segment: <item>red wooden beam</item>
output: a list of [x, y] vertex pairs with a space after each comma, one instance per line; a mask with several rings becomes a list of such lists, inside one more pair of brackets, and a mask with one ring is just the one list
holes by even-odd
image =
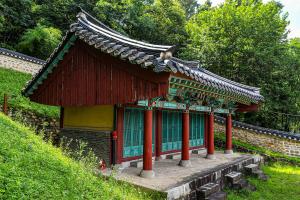
[[124, 111], [124, 107], [117, 107], [116, 125], [117, 135], [117, 161], [116, 161], [119, 165], [122, 161], [123, 155], [123, 129]]
[[210, 159], [215, 159], [214, 150], [214, 114], [212, 111], [209, 115], [209, 124], [208, 137], [208, 141], [207, 158]]
[[157, 110], [156, 113], [156, 134], [155, 151], [155, 159], [157, 160], [161, 160], [161, 156], [162, 152], [161, 153], [162, 139], [162, 112], [161, 110]]
[[182, 145], [181, 160], [179, 164], [181, 166], [186, 167], [192, 165], [190, 164], [189, 155], [189, 112], [190, 111], [186, 110], [182, 113]]
[[226, 146], [225, 153], [227, 154], [231, 154], [233, 153], [232, 148], [232, 118], [230, 112], [226, 117]]
[[209, 123], [208, 113], [204, 113], [204, 144], [205, 148], [208, 148], [208, 137]]
[[152, 136], [153, 112], [151, 107], [147, 107], [144, 112], [144, 136], [143, 155], [143, 170], [142, 170], [140, 175], [145, 178], [150, 178], [154, 177], [154, 173], [152, 169]]
[[238, 103], [236, 112], [257, 112], [260, 106], [259, 104], [243, 105], [245, 104], [239, 104]]

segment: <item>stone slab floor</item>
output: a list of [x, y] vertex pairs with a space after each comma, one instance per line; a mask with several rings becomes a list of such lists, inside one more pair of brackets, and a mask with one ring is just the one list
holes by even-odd
[[[235, 153], [231, 155], [227, 155], [222, 152], [216, 152], [216, 160], [209, 160], [205, 158], [206, 154], [205, 153], [197, 155], [192, 153], [190, 157], [191, 163], [191, 167], [184, 167], [178, 166], [180, 159], [165, 159], [158, 161], [154, 161], [153, 169], [155, 173], [155, 177], [150, 179], [143, 178], [139, 176], [142, 168], [131, 167], [121, 168], [118, 171], [115, 176], [117, 179], [132, 183], [133, 184], [152, 189], [160, 191], [167, 191], [167, 190], [182, 184], [192, 179], [192, 177], [201, 175], [213, 169], [221, 166], [227, 164], [234, 163], [238, 160], [250, 157], [248, 155]], [[108, 171], [104, 173], [107, 175], [111, 172]]]

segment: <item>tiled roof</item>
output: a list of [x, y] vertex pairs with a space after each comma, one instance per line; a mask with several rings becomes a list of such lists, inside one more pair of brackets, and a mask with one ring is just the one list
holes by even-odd
[[[200, 67], [198, 61], [187, 61], [176, 58], [171, 55], [174, 50], [174, 46], [162, 45], [155, 45], [132, 39], [117, 32], [109, 28], [99, 21], [94, 18], [84, 11], [81, 11], [77, 16], [77, 21], [71, 25], [69, 31], [60, 45], [54, 52], [47, 61], [47, 63], [44, 68], [48, 67], [58, 53], [63, 47], [70, 35], [74, 35], [95, 48], [124, 60], [127, 60], [133, 64], [137, 64], [144, 68], [153, 68], [154, 72], [170, 71], [174, 73], [180, 73], [185, 75], [204, 85], [226, 92], [235, 94], [249, 98], [253, 103], [257, 103], [263, 100], [263, 96], [259, 95], [259, 88], [247, 86], [242, 84], [231, 81], [210, 72]], [[29, 96], [32, 92], [32, 88], [28, 94], [28, 90], [32, 87], [37, 88], [38, 84], [42, 83], [43, 79], [47, 78], [47, 70], [42, 69], [40, 73], [30, 82], [25, 90], [25, 95]]]
[[12, 57], [16, 58], [30, 62], [42, 65], [44, 65], [46, 62], [43, 60], [33, 57], [17, 52], [3, 48], [0, 48], [0, 54], [6, 55]]

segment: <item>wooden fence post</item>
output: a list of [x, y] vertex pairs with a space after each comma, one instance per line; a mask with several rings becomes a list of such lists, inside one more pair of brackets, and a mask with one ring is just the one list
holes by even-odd
[[3, 110], [3, 113], [6, 115], [8, 115], [8, 98], [7, 94], [4, 94]]

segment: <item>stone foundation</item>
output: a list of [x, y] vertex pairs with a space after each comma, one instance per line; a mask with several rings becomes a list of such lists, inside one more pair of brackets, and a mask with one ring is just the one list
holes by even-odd
[[59, 136], [60, 139], [65, 138], [70, 141], [71, 138], [73, 140], [70, 144], [71, 149], [76, 150], [78, 150], [79, 145], [79, 141], [82, 141], [87, 143], [87, 147], [88, 149], [92, 149], [95, 155], [100, 159], [104, 160], [106, 164], [106, 165], [110, 165], [111, 161], [111, 131], [101, 131], [93, 130], [77, 129], [65, 128], [60, 131]]
[[[21, 123], [28, 127], [31, 127], [35, 132], [41, 134], [39, 133], [43, 132], [45, 138], [47, 138], [51, 137], [53, 140], [54, 144], [58, 144], [58, 134], [60, 130], [59, 127], [59, 120], [45, 116], [39, 115], [33, 112], [29, 111], [24, 111], [20, 109], [9, 107], [8, 110], [8, 116], [12, 118], [12, 119]], [[2, 105], [0, 105], [0, 113], [3, 110]]]
[[[272, 151], [279, 152], [287, 155], [300, 157], [300, 141], [293, 140], [272, 135], [259, 133], [255, 132], [255, 131], [243, 129], [235, 127], [233, 127], [233, 138], [253, 145], [266, 148]], [[225, 127], [223, 124], [215, 123], [215, 131], [224, 133], [225, 131]]]
[[209, 183], [217, 183], [222, 190], [225, 186], [225, 176], [230, 173], [234, 171], [235, 172], [244, 172], [245, 166], [252, 164], [256, 164], [260, 165], [262, 161], [260, 156], [255, 156], [243, 155], [245, 156], [233, 161], [216, 167], [200, 173], [187, 178], [190, 179], [184, 183], [180, 183], [176, 186], [166, 191], [168, 200], [179, 199], [181, 200], [186, 199], [196, 199], [196, 191], [201, 187]]

